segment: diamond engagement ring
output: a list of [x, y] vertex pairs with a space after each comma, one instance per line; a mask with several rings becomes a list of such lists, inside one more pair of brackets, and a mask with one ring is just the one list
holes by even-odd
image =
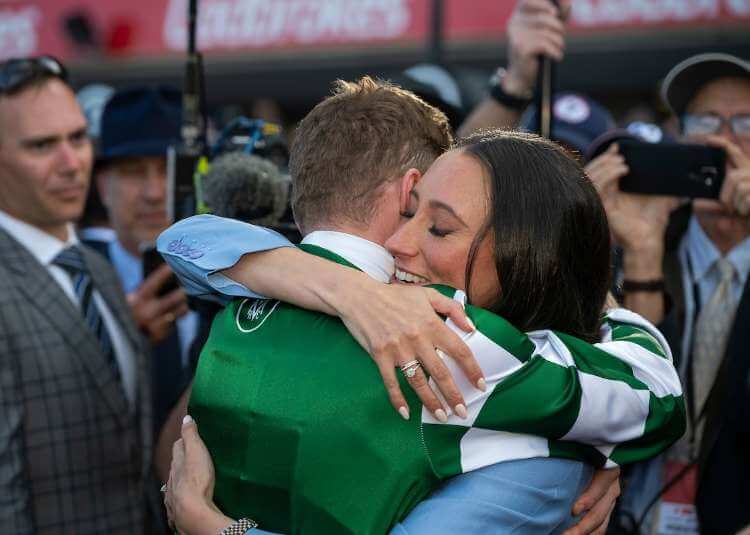
[[415, 375], [417, 370], [421, 365], [419, 361], [415, 359], [413, 359], [401, 365], [400, 368], [404, 374], [408, 378], [413, 378]]

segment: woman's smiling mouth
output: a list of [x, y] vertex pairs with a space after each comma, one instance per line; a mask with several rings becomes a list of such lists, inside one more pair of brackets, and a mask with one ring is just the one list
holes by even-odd
[[394, 278], [397, 282], [401, 283], [424, 284], [428, 283], [428, 279], [412, 273], [395, 268]]

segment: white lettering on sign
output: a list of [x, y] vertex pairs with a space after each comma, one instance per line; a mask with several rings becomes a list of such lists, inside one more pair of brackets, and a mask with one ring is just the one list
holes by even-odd
[[[572, 4], [572, 19], [577, 26], [593, 26], [634, 23], [652, 23], [679, 22], [717, 18], [721, 13], [722, 0], [574, 0]], [[724, 0], [728, 7], [738, 15], [748, 13], [750, 0]], [[737, 4], [736, 8], [731, 4]]]
[[40, 12], [35, 6], [28, 6], [20, 9], [9, 8], [0, 10], [0, 60], [16, 57], [32, 56], [36, 54], [38, 43], [38, 34], [37, 27], [40, 20]]
[[[319, 43], [335, 41], [365, 41], [396, 38], [404, 35], [409, 26], [411, 16], [407, 0], [278, 0], [271, 2], [267, 0], [202, 0], [197, 20], [198, 44], [201, 49], [259, 47]], [[186, 42], [186, 0], [169, 0], [164, 25], [164, 39], [169, 49], [184, 50]]]

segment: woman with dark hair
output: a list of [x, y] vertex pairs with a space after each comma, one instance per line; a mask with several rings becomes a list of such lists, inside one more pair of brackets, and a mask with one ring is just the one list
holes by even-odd
[[[378, 533], [393, 526], [445, 478], [495, 464], [542, 457], [557, 457], [609, 467], [653, 456], [677, 439], [685, 428], [680, 385], [663, 339], [649, 324], [623, 310], [612, 310], [601, 320], [609, 282], [609, 228], [597, 194], [579, 166], [555, 144], [532, 135], [498, 131], [472, 135], [438, 158], [419, 182], [406, 185], [401, 208], [404, 224], [385, 244], [395, 259], [395, 282], [439, 286], [440, 291], [462, 301], [477, 330], [465, 338], [485, 374], [487, 390], [483, 392], [464, 381], [461, 390], [468, 406], [443, 418], [424, 409], [414, 394], [408, 397], [407, 422], [390, 418], [380, 383], [370, 364], [352, 355], [357, 343], [318, 347], [306, 340], [290, 340], [290, 327], [309, 314], [279, 302], [235, 301], [216, 322], [202, 358], [190, 406], [218, 466], [217, 500], [229, 515], [257, 515], [268, 528], [282, 531]], [[183, 528], [186, 494], [177, 487], [187, 480], [179, 454], [173, 463], [168, 500], [173, 520]], [[186, 476], [205, 483], [196, 501], [207, 500], [206, 527], [227, 519], [212, 505], [213, 481], [203, 472]], [[289, 362], [274, 346], [284, 341], [310, 349], [311, 359]], [[326, 398], [280, 388], [296, 375], [326, 394]], [[311, 274], [301, 258], [299, 280], [286, 281], [291, 292]], [[409, 378], [423, 374], [417, 362], [402, 369]], [[338, 328], [338, 319], [314, 317], [328, 328]], [[565, 523], [560, 518], [547, 531], [563, 530]], [[350, 268], [330, 265], [344, 279]], [[324, 295], [319, 309], [327, 311]], [[252, 360], [244, 353], [252, 346]], [[450, 370], [458, 367], [446, 358]]]

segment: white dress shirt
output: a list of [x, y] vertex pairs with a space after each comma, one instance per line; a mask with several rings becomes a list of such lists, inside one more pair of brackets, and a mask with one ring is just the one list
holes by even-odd
[[[63, 241], [29, 224], [19, 220], [0, 210], [0, 226], [28, 250], [31, 254], [50, 274], [76, 307], [80, 309], [80, 304], [76, 295], [71, 277], [63, 268], [52, 263], [59, 253], [70, 246], [80, 244], [71, 223], [67, 226], [68, 239]], [[135, 404], [137, 385], [137, 368], [135, 351], [127, 339], [124, 332], [98, 291], [94, 288], [93, 297], [111, 339], [116, 361], [119, 367], [123, 388], [132, 408]]]
[[363, 238], [342, 232], [332, 231], [314, 231], [304, 237], [301, 243], [311, 245], [319, 246], [337, 254], [364, 272], [380, 282], [389, 283], [395, 271], [394, 259], [384, 247]]

